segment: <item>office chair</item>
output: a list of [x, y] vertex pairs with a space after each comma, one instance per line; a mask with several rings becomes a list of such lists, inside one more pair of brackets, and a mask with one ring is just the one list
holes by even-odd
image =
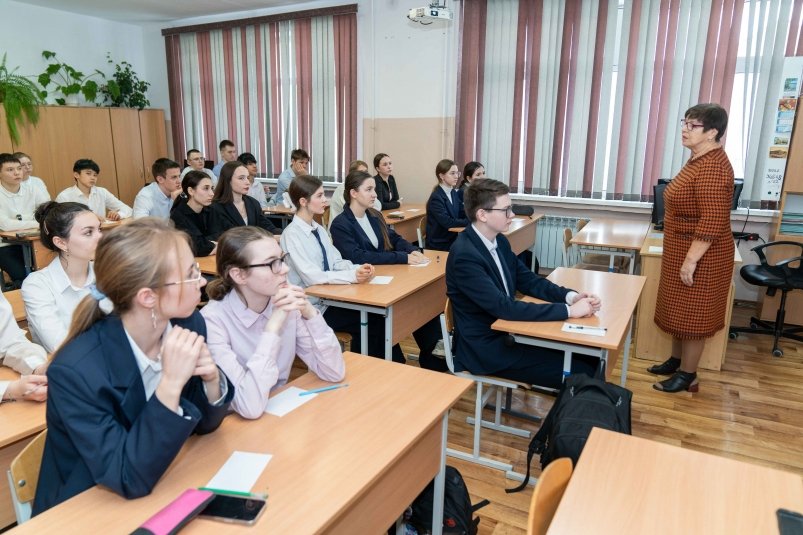
[[[785, 310], [787, 295], [790, 291], [803, 289], [803, 243], [788, 241], [776, 241], [760, 245], [751, 249], [758, 255], [761, 265], [744, 265], [740, 271], [741, 277], [750, 284], [767, 288], [766, 292], [767, 296], [774, 296], [778, 290], [782, 291], [779, 308], [774, 322], [768, 322], [756, 317], [750, 317], [750, 327], [729, 327], [729, 335], [730, 339], [736, 339], [739, 332], [772, 335], [774, 339], [772, 352], [775, 357], [783, 357], [783, 352], [778, 346], [779, 338], [786, 338], [801, 342], [803, 341], [803, 327], [785, 327]], [[775, 246], [795, 246], [800, 248], [800, 255], [777, 262], [773, 265], [769, 264], [764, 250]], [[792, 268], [791, 264], [798, 264]]]

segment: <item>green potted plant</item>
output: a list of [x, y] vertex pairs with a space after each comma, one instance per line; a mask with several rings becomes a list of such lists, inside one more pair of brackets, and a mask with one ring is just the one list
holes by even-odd
[[146, 93], [151, 83], [140, 80], [138, 75], [132, 68], [131, 64], [126, 61], [116, 64], [111, 58], [110, 54], [107, 54], [108, 63], [114, 65], [114, 71], [110, 78], [100, 89], [110, 107], [127, 107], [141, 109], [150, 105]]
[[104, 73], [96, 69], [88, 75], [61, 61], [56, 57], [56, 53], [51, 51], [43, 51], [42, 55], [45, 60], [52, 61], [47, 66], [44, 72], [38, 76], [38, 82], [45, 89], [40, 92], [41, 98], [46, 98], [48, 93], [47, 89], [50, 84], [54, 84], [54, 93], [63, 95], [54, 101], [61, 106], [69, 103], [76, 104], [80, 93], [87, 102], [94, 103], [97, 98], [99, 84], [92, 78], [99, 77], [105, 79]]
[[4, 54], [0, 66], [0, 102], [5, 110], [7, 127], [11, 140], [14, 144], [19, 143], [19, 124], [26, 119], [33, 124], [37, 123], [39, 116], [38, 105], [43, 103], [36, 84], [24, 76], [16, 74], [17, 68], [9, 70], [6, 64], [6, 54]]

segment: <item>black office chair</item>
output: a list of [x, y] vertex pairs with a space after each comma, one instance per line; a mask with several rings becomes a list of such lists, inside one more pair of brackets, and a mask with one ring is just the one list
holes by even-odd
[[[730, 326], [729, 331], [729, 338], [736, 339], [738, 332], [774, 335], [773, 356], [778, 357], [783, 356], [783, 352], [778, 346], [779, 338], [786, 338], [803, 342], [803, 336], [796, 334], [803, 332], [803, 327], [794, 326], [786, 327], [784, 322], [786, 301], [787, 295], [790, 291], [803, 289], [803, 243], [788, 241], [777, 241], [760, 245], [752, 249], [759, 257], [761, 265], [746, 265], [741, 268], [740, 273], [743, 279], [750, 284], [766, 287], [768, 296], [774, 296], [779, 289], [782, 293], [775, 322], [768, 322], [755, 317], [750, 317], [750, 327], [738, 327]], [[765, 249], [777, 246], [795, 246], [800, 248], [801, 255], [780, 261], [773, 265], [769, 264], [766, 257]], [[795, 262], [798, 267], [791, 267]]]

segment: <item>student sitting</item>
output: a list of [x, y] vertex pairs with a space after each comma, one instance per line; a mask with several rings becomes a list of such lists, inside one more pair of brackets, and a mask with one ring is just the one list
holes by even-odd
[[260, 227], [275, 234], [282, 232], [264, 216], [258, 201], [248, 196], [250, 185], [247, 168], [238, 161], [226, 163], [221, 170], [211, 209], [213, 213], [212, 224], [212, 236], [217, 237], [225, 231], [231, 228], [248, 225]]
[[[456, 370], [485, 375], [494, 375], [526, 383], [555, 388], [559, 388], [562, 383], [563, 353], [555, 350], [511, 343], [507, 334], [490, 328], [497, 319], [524, 321], [553, 321], [592, 316], [601, 306], [600, 298], [592, 294], [581, 293], [556, 285], [531, 271], [515, 256], [504, 233], [509, 227], [513, 217], [508, 187], [500, 181], [477, 178], [465, 192], [465, 210], [472, 224], [459, 234], [449, 253], [446, 268], [447, 294], [453, 305], [455, 329]], [[571, 371], [593, 374], [597, 360], [574, 356]], [[516, 300], [516, 292], [546, 300], [550, 304], [535, 304]]]
[[[342, 213], [346, 200], [344, 194], [344, 182], [339, 184], [334, 191], [329, 203], [329, 222], [331, 228], [331, 223], [336, 217]], [[350, 163], [348, 172], [359, 171], [368, 172], [368, 166], [364, 161], [356, 160]], [[374, 203], [374, 209], [381, 212], [381, 203], [378, 198]]]
[[285, 256], [273, 236], [259, 227], [238, 227], [225, 232], [218, 243], [216, 262], [219, 278], [208, 284], [207, 293], [212, 300], [201, 310], [209, 328], [208, 343], [214, 359], [237, 387], [232, 407], [245, 418], [259, 418], [264, 412], [271, 390], [286, 383], [296, 354], [300, 357], [311, 371], [326, 381], [341, 381], [345, 374], [345, 366], [339, 342], [318, 311], [307, 299], [302, 288], [287, 283], [288, 268], [284, 262]]
[[184, 176], [181, 187], [183, 193], [177, 198], [170, 213], [170, 217], [176, 228], [185, 232], [189, 235], [191, 248], [194, 256], [198, 257], [216, 254], [216, 243], [212, 238], [213, 226], [211, 220], [214, 217], [210, 207], [214, 194], [211, 179], [205, 174], [199, 171], [191, 171]]
[[258, 201], [262, 209], [267, 208], [269, 205], [265, 190], [265, 185], [261, 182], [256, 180], [256, 176], [258, 172], [257, 161], [253, 154], [246, 152], [238, 156], [238, 161], [242, 163], [248, 170], [248, 178], [251, 185], [249, 190], [248, 195]]
[[395, 209], [400, 207], [403, 199], [399, 195], [395, 179], [391, 173], [393, 168], [391, 159], [389, 155], [384, 153], [378, 153], [373, 160], [373, 164], [377, 173], [374, 177], [375, 180], [377, 197], [381, 204], [382, 210]]
[[151, 217], [169, 218], [171, 208], [175, 199], [181, 192], [180, 165], [176, 162], [167, 158], [159, 158], [152, 164], [152, 174], [155, 181], [140, 190], [135, 199], [133, 210], [133, 218]]
[[[20, 162], [9, 153], [0, 153], [0, 231], [12, 231], [35, 228], [37, 224], [34, 218], [34, 213], [36, 205], [36, 193], [33, 188], [22, 188], [21, 183], [23, 174]], [[15, 288], [19, 288], [27, 273], [25, 265], [22, 246], [0, 242], [0, 269], [9, 275]]]
[[[97, 284], [77, 307], [68, 337], [53, 359], [48, 369], [49, 402], [47, 408], [47, 436], [33, 508], [34, 516], [98, 484], [128, 499], [149, 494], [192, 432], [203, 434], [215, 431], [226, 414], [235, 389], [215, 364], [204, 341], [207, 326], [196, 310], [204, 280], [183, 233], [170, 227], [168, 222], [154, 218], [143, 218], [106, 232], [98, 245], [95, 264]], [[107, 299], [113, 306], [113, 312], [105, 313]]]
[[483, 178], [485, 175], [485, 171], [484, 166], [479, 162], [473, 161], [466, 164], [462, 175], [462, 180], [458, 187], [462, 194], [470, 185], [475, 179]]
[[211, 179], [214, 188], [217, 184], [218, 179], [212, 170], [205, 167], [205, 157], [198, 149], [190, 149], [186, 154], [188, 166], [183, 169], [179, 178], [183, 179], [187, 173], [193, 170], [199, 171], [205, 173]]
[[427, 205], [426, 248], [435, 250], [448, 251], [457, 237], [457, 233], [449, 230], [450, 228], [467, 226], [469, 222], [464, 211], [462, 197], [455, 188], [460, 176], [458, 169], [452, 160], [444, 159], [437, 164], [435, 171], [438, 182], [429, 198]]
[[32, 188], [35, 193], [35, 205], [38, 206], [52, 199], [44, 181], [40, 178], [32, 175], [34, 166], [30, 156], [22, 152], [16, 152], [12, 155], [19, 160], [23, 173], [21, 186], [27, 188]]
[[304, 175], [308, 173], [309, 160], [310, 160], [309, 154], [303, 149], [296, 149], [291, 152], [291, 164], [289, 168], [284, 170], [278, 177], [277, 182], [277, 188], [276, 192], [270, 201], [271, 206], [282, 205], [284, 195], [290, 183], [295, 176]]
[[[429, 262], [428, 258], [386, 225], [380, 213], [372, 208], [376, 197], [374, 177], [365, 172], [356, 171], [346, 176], [345, 187], [345, 195], [350, 199], [350, 203], [332, 223], [331, 230], [334, 244], [345, 259], [361, 264], [368, 263], [376, 265], [389, 264], [424, 264]], [[420, 349], [419, 362], [422, 367], [430, 369], [446, 370], [445, 362], [432, 356], [432, 351], [440, 338], [440, 327], [437, 316], [418, 329], [413, 334]], [[399, 362], [405, 361], [398, 344], [393, 349], [393, 360]]]
[[99, 218], [84, 205], [72, 202], [60, 203], [50, 201], [37, 208], [36, 217], [39, 222], [41, 242], [44, 247], [58, 254], [45, 268], [32, 272], [23, 282], [22, 295], [32, 339], [50, 353], [56, 350], [66, 338], [74, 311], [82, 299], [89, 294], [89, 287], [96, 282], [92, 263], [101, 233]]
[[219, 143], [220, 159], [213, 168], [212, 171], [215, 175], [219, 177], [222, 169], [225, 164], [231, 162], [235, 162], [237, 157], [236, 145], [231, 140], [225, 139]]
[[30, 342], [16, 323], [12, 308], [4, 295], [0, 291], [0, 364], [7, 366], [22, 374], [22, 378], [12, 381], [0, 381], [0, 403], [4, 402], [21, 400], [44, 401], [47, 397], [47, 378], [44, 374], [47, 367], [47, 354], [43, 348]]
[[73, 172], [76, 185], [66, 189], [59, 193], [56, 198], [56, 202], [77, 202], [87, 206], [102, 219], [116, 221], [130, 217], [132, 213], [132, 209], [118, 199], [105, 188], [96, 186], [100, 170], [98, 164], [89, 159], [79, 159], [74, 163]]

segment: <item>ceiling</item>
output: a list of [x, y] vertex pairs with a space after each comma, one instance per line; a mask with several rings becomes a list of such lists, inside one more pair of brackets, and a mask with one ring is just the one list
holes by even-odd
[[16, 0], [22, 3], [34, 5], [128, 23], [147, 22], [163, 22], [194, 17], [232, 12], [236, 12], [306, 3], [290, 0], [126, 0]]

